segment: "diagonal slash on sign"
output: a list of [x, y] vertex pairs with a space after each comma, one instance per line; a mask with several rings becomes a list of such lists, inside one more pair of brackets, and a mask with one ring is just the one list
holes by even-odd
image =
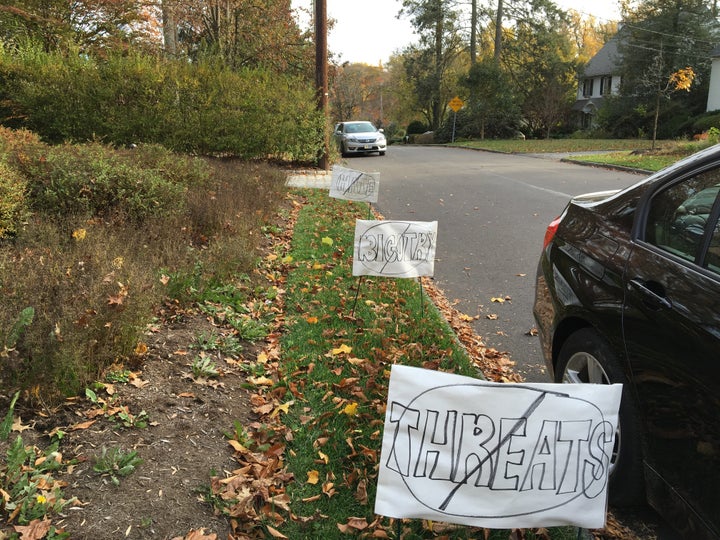
[[[404, 231], [400, 234], [401, 239], [407, 232], [410, 229], [411, 225], [412, 224], [408, 224]], [[390, 262], [388, 259], [383, 266], [380, 271], [380, 273], [384, 272], [387, 265], [391, 263]]]
[[364, 173], [362, 172], [360, 172], [358, 176], [352, 180], [343, 193], [344, 195], [348, 193], [348, 192], [357, 181], [362, 177]]
[[461, 482], [454, 487], [439, 507], [440, 510], [446, 510], [455, 495], [460, 488], [468, 482], [468, 481], [490, 458], [494, 454], [503, 446], [528, 419], [539, 406], [546, 397], [547, 392], [542, 392], [534, 401], [517, 421], [512, 428], [491, 452], [488, 452], [488, 456], [484, 459], [480, 461], [478, 465], [465, 475]]

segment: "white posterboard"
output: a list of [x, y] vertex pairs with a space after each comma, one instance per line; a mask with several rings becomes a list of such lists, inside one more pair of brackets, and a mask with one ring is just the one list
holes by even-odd
[[353, 262], [353, 276], [381, 276], [401, 278], [410, 278], [433, 275], [437, 234], [437, 222], [391, 221], [356, 220]]
[[367, 173], [335, 165], [332, 169], [331, 183], [330, 188], [329, 195], [334, 198], [361, 202], [376, 203], [378, 200], [379, 182], [379, 173]]
[[606, 518], [608, 465], [613, 449], [622, 385], [563, 384], [501, 384], [424, 369], [393, 365], [391, 373], [375, 508], [375, 513], [389, 517], [426, 519], [486, 528], [522, 528], [570, 525], [586, 528], [603, 528]]

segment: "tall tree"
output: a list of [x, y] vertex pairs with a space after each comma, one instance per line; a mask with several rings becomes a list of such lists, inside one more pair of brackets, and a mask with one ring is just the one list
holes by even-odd
[[520, 0], [508, 5], [508, 18], [513, 24], [504, 29], [503, 53], [500, 57], [500, 63], [510, 78], [514, 88], [521, 100], [524, 118], [531, 134], [549, 137], [554, 129], [561, 125], [571, 106], [576, 85], [577, 59], [570, 38], [566, 13], [547, 0]]
[[76, 0], [71, 2], [60, 0], [17, 0], [0, 4], [0, 25], [3, 29], [5, 39], [28, 38], [42, 43], [46, 50], [53, 50], [68, 42], [73, 42], [87, 52], [93, 52], [142, 45], [153, 39], [152, 14], [142, 0]]
[[449, 98], [443, 90], [446, 76], [461, 50], [461, 38], [456, 27], [458, 14], [450, 0], [404, 0], [401, 14], [408, 15], [420, 39], [419, 45], [408, 50], [405, 66], [408, 78], [412, 80], [418, 94], [423, 110], [431, 129], [438, 129], [444, 116]]
[[[606, 117], [608, 125], [619, 129], [622, 124], [622, 118], [628, 118], [639, 111], [644, 111], [641, 129], [646, 132], [654, 131], [654, 114], [657, 110], [658, 88], [664, 88], [674, 73], [687, 68], [692, 68], [695, 82], [687, 92], [680, 92], [675, 99], [676, 111], [682, 111], [681, 115], [688, 119], [705, 111], [711, 62], [710, 53], [720, 38], [720, 26], [713, 12], [713, 3], [706, 0], [646, 0], [639, 3], [636, 8], [625, 12], [626, 23], [620, 31], [619, 50], [622, 60], [621, 68], [622, 82], [620, 89], [621, 98]], [[662, 134], [662, 121], [660, 126], [661, 136], [677, 136], [673, 124], [667, 123], [667, 130]]]

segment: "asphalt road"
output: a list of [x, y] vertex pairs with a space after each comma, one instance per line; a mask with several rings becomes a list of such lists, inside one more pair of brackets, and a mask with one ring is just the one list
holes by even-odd
[[[449, 300], [457, 300], [457, 308], [465, 314], [478, 317], [473, 323], [474, 330], [487, 345], [508, 353], [515, 362], [515, 370], [532, 382], [549, 382], [541, 355], [538, 337], [530, 335], [535, 325], [532, 313], [537, 263], [547, 225], [559, 214], [572, 195], [623, 188], [640, 181], [643, 175], [559, 161], [564, 155], [543, 156], [511, 155], [455, 148], [408, 146], [391, 146], [384, 158], [373, 155], [346, 159], [346, 166], [360, 171], [380, 173], [380, 193], [376, 208], [385, 218], [420, 221], [438, 221], [438, 237], [434, 279]], [[633, 509], [613, 509], [615, 516], [639, 539], [680, 540], [670, 527], [649, 506]], [[504, 303], [493, 302], [493, 298], [508, 298]]]
[[[625, 172], [560, 162], [559, 156], [543, 157], [503, 154], [454, 148], [410, 146], [391, 146], [384, 158], [373, 155], [347, 159], [347, 166], [360, 171], [380, 173], [380, 190], [377, 208], [384, 218], [420, 221], [438, 221], [438, 237], [434, 279], [450, 301], [457, 300], [457, 309], [470, 316], [478, 318], [471, 324], [487, 345], [510, 355], [518, 372], [531, 382], [548, 382], [537, 337], [530, 334], [535, 325], [532, 313], [537, 263], [547, 225], [558, 215], [572, 196], [593, 191], [622, 188], [639, 181], [643, 176]], [[505, 302], [492, 301], [499, 298]]]

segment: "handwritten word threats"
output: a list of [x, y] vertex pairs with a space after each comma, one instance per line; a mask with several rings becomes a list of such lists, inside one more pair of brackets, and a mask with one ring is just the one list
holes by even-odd
[[379, 173], [367, 173], [347, 168], [333, 165], [329, 196], [334, 198], [361, 202], [376, 203], [378, 200], [379, 182]]
[[433, 275], [437, 233], [437, 222], [385, 221], [356, 220], [353, 267], [353, 276], [368, 275], [407, 278]]
[[395, 365], [392, 369], [375, 512], [382, 515], [431, 519], [492, 528], [570, 525], [592, 528], [604, 527], [608, 470], [613, 448], [622, 385], [497, 384], [449, 374]]

